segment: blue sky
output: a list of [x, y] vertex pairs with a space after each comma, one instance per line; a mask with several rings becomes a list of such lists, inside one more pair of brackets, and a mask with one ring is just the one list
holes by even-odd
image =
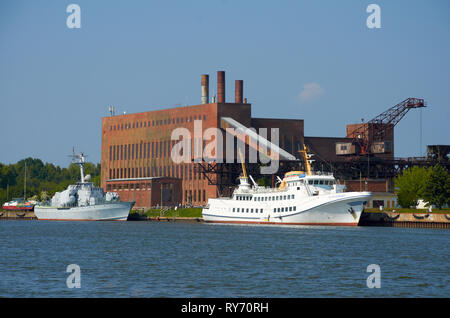
[[[345, 124], [369, 120], [408, 97], [424, 98], [429, 106], [422, 110], [411, 110], [395, 129], [395, 157], [417, 156], [423, 154], [427, 144], [450, 144], [449, 122], [450, 118], [450, 1], [445, 1], [244, 1], [231, 0], [213, 1], [95, 1], [73, 0], [38, 1], [2, 0], [0, 4], [0, 163], [12, 163], [29, 156], [67, 167], [72, 148], [88, 153], [90, 162], [100, 162], [101, 134], [100, 130], [101, 118], [108, 115], [108, 105], [114, 105], [118, 112], [134, 113], [188, 104], [200, 104], [200, 74], [210, 73], [210, 91], [216, 91], [216, 70], [226, 70], [227, 100], [234, 101], [234, 79], [244, 79], [244, 95], [252, 105], [252, 117], [296, 118], [305, 120], [305, 136], [345, 136]], [[66, 7], [73, 2], [81, 7], [81, 29], [68, 29]], [[373, 2], [381, 7], [381, 29], [368, 29], [366, 7]], [[421, 139], [420, 130], [421, 120], [423, 129]]]

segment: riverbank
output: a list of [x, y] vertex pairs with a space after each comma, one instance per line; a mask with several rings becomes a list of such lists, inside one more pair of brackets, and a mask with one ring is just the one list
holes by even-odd
[[450, 213], [445, 213], [448, 211], [439, 211], [427, 212], [423, 210], [410, 211], [399, 211], [395, 210], [389, 211], [380, 211], [374, 212], [370, 211], [366, 211], [362, 214], [358, 226], [376, 226], [395, 227], [418, 228], [450, 228]]
[[[401, 209], [385, 210], [381, 211], [376, 209], [368, 209], [362, 213], [358, 226], [365, 226], [399, 227], [416, 228], [443, 228], [450, 229], [450, 211], [447, 209], [439, 211], [428, 212], [424, 210]], [[202, 208], [181, 208], [176, 210], [172, 209], [167, 210], [153, 209], [144, 212], [133, 210], [128, 217], [128, 221], [142, 221], [165, 222], [176, 222], [199, 223], [204, 222], [201, 213]], [[0, 220], [37, 220], [33, 211], [0, 211]]]
[[0, 210], [0, 219], [8, 219], [27, 220], [37, 220], [37, 219], [33, 211], [22, 211], [4, 210]]

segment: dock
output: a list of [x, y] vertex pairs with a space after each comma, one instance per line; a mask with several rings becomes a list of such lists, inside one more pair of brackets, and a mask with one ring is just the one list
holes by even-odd
[[[445, 213], [427, 212], [416, 212], [418, 213], [381, 211], [379, 212], [363, 212], [360, 219], [358, 226], [376, 226], [389, 227], [412, 228], [425, 228], [450, 229], [450, 215]], [[127, 221], [172, 222], [197, 223], [205, 222], [202, 217], [183, 217], [161, 216], [130, 215]], [[0, 220], [37, 220], [37, 219], [33, 211], [4, 211], [0, 211]]]
[[5, 220], [8, 219], [27, 220], [37, 220], [37, 218], [34, 213], [33, 211], [11, 211], [4, 210], [0, 211], [0, 221], [1, 219]]
[[450, 228], [450, 215], [443, 213], [439, 213], [419, 212], [415, 213], [401, 212], [379, 211], [381, 212], [363, 212], [358, 225], [361, 226], [377, 226], [411, 228]]

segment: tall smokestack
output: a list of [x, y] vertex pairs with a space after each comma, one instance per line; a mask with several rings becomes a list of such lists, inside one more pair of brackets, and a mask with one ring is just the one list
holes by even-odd
[[218, 71], [217, 74], [217, 102], [220, 103], [225, 103], [225, 72], [223, 71]]
[[236, 80], [235, 83], [235, 103], [243, 104], [243, 80]]
[[201, 87], [202, 91], [201, 102], [202, 104], [206, 104], [209, 103], [209, 75], [205, 74], [204, 73], [201, 77]]

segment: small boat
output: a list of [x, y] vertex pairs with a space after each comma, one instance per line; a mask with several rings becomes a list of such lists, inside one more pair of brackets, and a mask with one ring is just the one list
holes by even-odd
[[24, 174], [24, 197], [22, 198], [14, 198], [10, 201], [3, 204], [2, 208], [3, 210], [16, 211], [33, 211], [35, 203], [35, 202], [28, 201], [24, 198], [26, 198], [26, 186], [27, 170], [27, 166], [25, 161]]
[[356, 226], [367, 202], [372, 196], [372, 192], [344, 192], [344, 186], [338, 184], [332, 173], [316, 173], [311, 170], [310, 161], [311, 155], [306, 153], [306, 146], [302, 151], [305, 163], [306, 171], [292, 171], [285, 174], [283, 179], [279, 178], [280, 185], [275, 188], [271, 188], [259, 186], [250, 175], [253, 186], [250, 185], [243, 162], [242, 165], [243, 174], [239, 178], [240, 184], [230, 197], [210, 198], [206, 207], [202, 211], [202, 215], [205, 222], [216, 223], [238, 223], [284, 225], [329, 225]]
[[3, 204], [2, 208], [3, 210], [16, 211], [33, 211], [34, 207], [34, 206], [30, 201], [26, 201], [22, 198], [15, 198], [11, 201], [7, 202]]

